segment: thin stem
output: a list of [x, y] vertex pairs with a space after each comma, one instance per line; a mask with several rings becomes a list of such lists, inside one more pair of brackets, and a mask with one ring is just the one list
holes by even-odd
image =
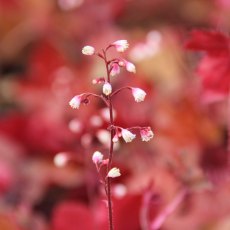
[[[111, 191], [111, 178], [109, 177], [106, 178], [107, 186], [107, 190], [108, 207], [109, 215], [109, 229], [112, 230], [114, 229], [113, 222], [112, 206]], [[113, 153], [113, 142], [112, 140], [114, 135], [114, 131], [112, 128], [110, 131], [110, 137], [111, 135], [110, 141], [109, 160], [108, 164], [107, 165], [107, 175], [111, 168]], [[110, 116], [110, 126], [112, 126], [114, 125], [113, 112], [113, 108], [112, 104], [111, 95], [108, 95], [109, 112]], [[103, 50], [105, 65], [106, 65], [107, 79], [108, 83], [110, 83], [110, 75], [109, 66], [109, 62], [107, 61], [106, 52], [107, 51]]]
[[104, 100], [103, 101], [106, 105], [107, 106], [109, 107], [109, 105], [105, 98], [101, 95], [99, 95], [92, 93], [84, 93], [85, 96], [86, 94], [85, 99], [88, 99], [88, 97], [92, 96], [102, 99], [100, 100]]
[[227, 165], [230, 166], [230, 117], [229, 119], [230, 113], [230, 89], [229, 89], [227, 101], [227, 130], [228, 134], [226, 135], [228, 135], [227, 140]]
[[123, 87], [115, 91], [111, 94], [111, 97], [115, 95], [121, 91], [125, 89], [130, 89], [131, 91], [131, 87], [130, 87], [126, 86], [128, 87]]

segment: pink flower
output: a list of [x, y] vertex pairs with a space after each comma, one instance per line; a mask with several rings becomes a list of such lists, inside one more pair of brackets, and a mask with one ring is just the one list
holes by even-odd
[[70, 106], [74, 109], [79, 109], [81, 102], [82, 96], [83, 94], [79, 95], [77, 95], [72, 98], [69, 103]]
[[85, 55], [93, 55], [95, 52], [95, 48], [91, 46], [84, 46], [82, 50], [82, 53]]
[[108, 172], [107, 177], [109, 177], [113, 178], [121, 176], [120, 169], [115, 167], [113, 168]]
[[130, 131], [126, 129], [122, 129], [121, 134], [126, 143], [131, 142], [132, 142], [133, 139], [135, 139], [136, 135], [131, 132]]
[[103, 158], [103, 154], [101, 152], [97, 151], [95, 151], [92, 157], [92, 162], [93, 160], [94, 164], [98, 164], [102, 162]]
[[118, 40], [111, 44], [113, 47], [114, 45], [117, 51], [118, 52], [124, 52], [127, 48], [128, 50], [129, 45], [127, 41], [128, 40]]
[[117, 63], [113, 63], [111, 66], [111, 73], [110, 71], [111, 76], [114, 76], [119, 74], [120, 72], [120, 67]]
[[139, 88], [131, 88], [132, 92], [132, 94], [136, 102], [140, 102], [144, 101], [146, 94], [147, 93], [143, 90]]
[[147, 141], [145, 142], [150, 141], [150, 139], [152, 139], [154, 135], [150, 127], [146, 127], [148, 128], [141, 129], [140, 133], [142, 141]]

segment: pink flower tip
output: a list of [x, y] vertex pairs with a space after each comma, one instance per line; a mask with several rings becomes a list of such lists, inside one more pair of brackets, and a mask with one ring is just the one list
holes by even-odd
[[93, 55], [95, 52], [95, 48], [91, 46], [87, 46], [89, 45], [85, 46], [82, 48], [82, 54], [87, 55]]
[[136, 102], [140, 102], [144, 101], [146, 94], [147, 93], [143, 90], [139, 88], [131, 88], [132, 92], [132, 94]]
[[103, 154], [101, 152], [97, 151], [95, 151], [92, 157], [92, 162], [93, 160], [94, 164], [98, 164], [102, 162], [103, 160]]
[[119, 64], [115, 63], [114, 62], [111, 66], [111, 73], [110, 71], [111, 76], [114, 76], [119, 74], [120, 72], [120, 68]]
[[154, 136], [154, 133], [152, 131], [150, 127], [145, 128], [141, 129], [140, 133], [142, 141], [146, 141], [146, 142], [150, 141], [150, 138], [151, 140]]
[[111, 44], [113, 47], [114, 45], [118, 53], [119, 52], [124, 52], [127, 48], [128, 50], [129, 44], [127, 41], [128, 40], [118, 40], [116, 41]]
[[82, 95], [78, 95], [74, 96], [69, 102], [69, 105], [74, 109], [79, 109], [81, 103], [81, 99]]
[[121, 176], [120, 169], [115, 167], [113, 168], [108, 172], [107, 177], [114, 178]]

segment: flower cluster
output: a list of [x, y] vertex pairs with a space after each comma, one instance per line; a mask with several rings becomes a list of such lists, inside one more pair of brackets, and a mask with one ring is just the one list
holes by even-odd
[[[143, 142], [144, 141], [150, 141], [154, 135], [150, 127], [139, 127], [123, 128], [118, 126], [114, 124], [114, 112], [112, 102], [112, 98], [116, 95], [122, 90], [126, 89], [130, 91], [134, 99], [137, 103], [145, 101], [146, 93], [143, 89], [129, 86], [114, 90], [112, 86], [112, 81], [111, 77], [113, 77], [119, 74], [121, 70], [121, 68], [125, 68], [128, 72], [132, 73], [136, 73], [136, 68], [134, 64], [130, 62], [123, 58], [115, 58], [108, 61], [107, 54], [108, 50], [113, 47], [118, 52], [124, 52], [129, 46], [127, 40], [118, 40], [108, 45], [101, 53], [96, 51], [94, 47], [88, 45], [82, 48], [82, 54], [91, 56], [94, 55], [100, 58], [104, 61], [106, 68], [106, 76], [97, 78], [92, 81], [93, 84], [102, 84], [102, 94], [85, 93], [76, 95], [70, 100], [69, 105], [74, 109], [79, 109], [81, 104], [88, 104], [89, 98], [93, 96], [102, 100], [108, 108], [109, 116], [108, 118], [109, 124], [108, 130], [110, 131], [110, 147], [107, 159], [104, 159], [104, 155], [99, 151], [95, 151], [92, 156], [92, 160], [95, 165], [98, 173], [104, 174], [100, 171], [102, 166], [106, 166], [106, 175], [104, 175], [102, 182], [104, 184], [107, 197], [108, 201], [108, 206], [110, 217], [112, 216], [112, 206], [110, 190], [110, 179], [121, 176], [120, 169], [116, 167], [112, 167], [113, 149], [113, 143], [118, 142], [121, 137], [127, 143], [132, 142], [136, 137], [138, 131]], [[109, 221], [112, 222], [112, 217]]]

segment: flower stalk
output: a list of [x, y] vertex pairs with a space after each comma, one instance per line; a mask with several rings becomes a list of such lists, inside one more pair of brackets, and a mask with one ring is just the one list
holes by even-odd
[[[136, 138], [136, 134], [132, 133], [131, 130], [139, 131], [141, 139], [144, 141], [149, 141], [153, 137], [153, 133], [150, 127], [141, 127], [137, 126], [129, 128], [123, 128], [114, 124], [114, 118], [113, 103], [112, 98], [124, 89], [129, 89], [131, 92], [136, 102], [140, 102], [144, 101], [146, 95], [145, 91], [139, 88], [135, 88], [128, 86], [118, 89], [113, 92], [112, 84], [111, 79], [120, 73], [120, 68], [124, 67], [128, 72], [135, 73], [136, 69], [134, 64], [122, 58], [114, 58], [110, 60], [107, 57], [107, 53], [109, 49], [113, 47], [119, 52], [124, 52], [129, 46], [127, 40], [119, 40], [115, 42], [110, 44], [104, 49], [100, 52], [96, 52], [94, 47], [88, 46], [83, 47], [82, 52], [85, 55], [91, 56], [94, 55], [98, 57], [103, 60], [105, 65], [106, 71], [106, 76], [94, 79], [92, 83], [95, 84], [103, 84], [102, 91], [101, 95], [90, 93], [83, 93], [75, 96], [70, 100], [69, 105], [74, 109], [79, 109], [81, 104], [88, 104], [90, 97], [94, 97], [103, 100], [109, 111], [109, 121], [108, 128], [110, 135], [109, 151], [107, 155], [108, 159], [104, 159], [104, 155], [100, 151], [95, 151], [92, 157], [92, 160], [96, 167], [98, 173], [100, 173], [102, 180], [100, 180], [104, 187], [107, 198], [109, 226], [109, 230], [114, 230], [113, 215], [113, 209], [111, 189], [111, 183], [114, 178], [121, 176], [120, 169], [116, 167], [112, 167], [114, 147], [114, 143], [119, 141], [120, 136], [127, 143], [132, 142]], [[102, 167], [106, 167], [106, 175], [103, 175], [100, 170]]]

